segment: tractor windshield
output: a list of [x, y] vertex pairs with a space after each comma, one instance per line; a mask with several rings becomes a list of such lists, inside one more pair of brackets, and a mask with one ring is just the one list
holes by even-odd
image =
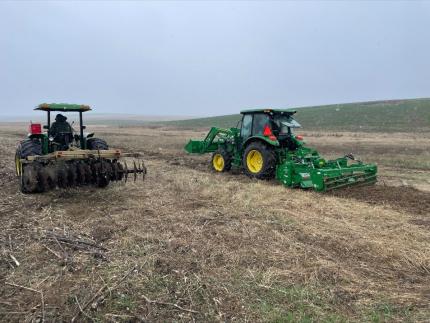
[[273, 117], [273, 121], [279, 131], [279, 134], [288, 134], [289, 132], [288, 128], [300, 128], [301, 126], [297, 121], [290, 116], [284, 115], [276, 115]]

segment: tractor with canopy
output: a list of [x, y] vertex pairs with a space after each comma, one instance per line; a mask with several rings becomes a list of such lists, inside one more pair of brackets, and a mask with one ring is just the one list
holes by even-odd
[[[124, 153], [120, 150], [110, 148], [104, 139], [94, 137], [93, 133], [83, 132], [87, 128], [83, 123], [83, 113], [92, 110], [88, 105], [57, 103], [48, 104], [44, 103], [34, 109], [47, 112], [47, 122], [43, 126], [39, 123], [30, 123], [28, 137], [19, 143], [15, 156], [15, 165], [21, 191], [25, 193], [41, 192], [58, 187], [62, 188], [93, 184], [99, 187], [105, 187], [112, 181], [126, 180], [129, 174], [133, 174], [135, 179], [138, 174], [146, 175], [146, 168], [137, 153]], [[60, 112], [64, 113], [71, 112], [78, 113], [79, 119], [79, 130], [75, 131]], [[133, 157], [132, 167], [128, 167], [126, 161], [121, 161], [127, 157]], [[55, 122], [51, 122], [53, 112], [58, 112]]]

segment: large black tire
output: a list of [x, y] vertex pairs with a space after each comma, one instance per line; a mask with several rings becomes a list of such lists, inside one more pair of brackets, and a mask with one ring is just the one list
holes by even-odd
[[41, 142], [37, 139], [33, 139], [29, 138], [22, 141], [20, 143], [17, 149], [17, 154], [19, 151], [19, 154], [21, 158], [25, 158], [29, 156], [38, 155], [42, 155], [42, 146]]
[[232, 155], [229, 153], [223, 148], [220, 148], [212, 154], [211, 165], [213, 170], [217, 172], [225, 172], [230, 170], [232, 165]]
[[244, 152], [242, 161], [244, 169], [247, 175], [254, 178], [263, 179], [270, 179], [274, 177], [276, 166], [276, 159], [274, 149], [266, 144], [258, 141], [254, 141], [249, 144], [246, 148]]
[[108, 145], [105, 140], [98, 138], [89, 138], [87, 141], [87, 149], [94, 150], [107, 150], [109, 149]]
[[40, 155], [42, 155], [42, 145], [40, 141], [36, 139], [30, 139], [30, 138], [24, 140], [20, 142], [16, 150], [15, 159], [15, 163], [16, 175], [18, 176], [22, 176], [21, 172], [22, 168], [21, 159], [23, 159], [29, 156]]
[[21, 163], [21, 159], [23, 159], [29, 156], [42, 155], [42, 143], [37, 139], [33, 139], [29, 138], [20, 142], [16, 150], [15, 159], [15, 164], [16, 174], [19, 178], [20, 189], [22, 193], [32, 193], [38, 191], [38, 181], [37, 170], [35, 166], [30, 164], [24, 165]]

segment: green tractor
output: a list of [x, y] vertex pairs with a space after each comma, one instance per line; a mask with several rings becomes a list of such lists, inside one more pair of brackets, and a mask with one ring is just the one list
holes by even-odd
[[224, 129], [213, 127], [203, 141], [190, 140], [185, 147], [186, 152], [197, 154], [212, 153], [212, 168], [217, 172], [229, 171], [232, 167], [243, 168], [246, 174], [251, 177], [261, 179], [268, 179], [275, 178], [287, 187], [311, 188], [317, 191], [326, 191], [349, 186], [375, 183], [377, 178], [377, 166], [373, 164], [364, 164], [351, 154], [334, 160], [324, 160], [315, 149], [306, 147], [302, 137], [293, 133], [293, 129], [301, 127], [293, 117], [296, 111], [276, 109], [258, 109], [241, 111], [242, 118], [237, 128]]
[[[56, 187], [62, 188], [86, 185], [95, 185], [99, 187], [105, 187], [112, 181], [127, 180], [129, 174], [133, 174], [135, 181], [138, 173], [145, 177], [146, 171], [143, 161], [138, 160], [139, 154], [125, 153], [118, 149], [110, 149], [103, 139], [95, 138], [93, 133], [84, 133], [86, 128], [83, 124], [83, 113], [92, 110], [88, 105], [66, 104], [45, 104], [38, 105], [35, 110], [47, 111], [47, 123], [43, 126], [38, 123], [30, 123], [28, 138], [20, 142], [17, 148], [15, 158], [16, 173], [19, 179], [20, 188], [23, 193], [43, 192]], [[74, 112], [79, 114], [79, 131], [75, 132], [71, 125], [66, 122], [67, 118], [61, 114], [57, 114], [55, 122], [51, 123], [51, 112]], [[132, 162], [133, 166], [129, 168], [126, 162], [121, 160], [125, 157], [133, 157], [138, 159]]]

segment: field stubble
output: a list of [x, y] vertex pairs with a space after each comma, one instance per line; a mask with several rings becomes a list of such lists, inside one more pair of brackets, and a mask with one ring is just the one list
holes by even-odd
[[[209, 156], [188, 156], [181, 150], [187, 139], [203, 137], [206, 131], [187, 131], [170, 128], [99, 128], [100, 135], [114, 146], [144, 152], [149, 173], [145, 182], [115, 184], [101, 190], [90, 188], [59, 190], [37, 195], [22, 195], [18, 191], [13, 171], [13, 152], [21, 130], [11, 127], [1, 127], [1, 167], [0, 216], [2, 226], [0, 272], [0, 319], [14, 321], [41, 318], [63, 320], [136, 321], [196, 320], [279, 321], [362, 321], [424, 321], [429, 317], [430, 285], [430, 184], [428, 159], [429, 135], [399, 134], [305, 133], [305, 140], [330, 158], [351, 152], [358, 153], [364, 161], [377, 161], [381, 170], [380, 183], [375, 186], [340, 191], [329, 194], [287, 189], [274, 182], [250, 180], [238, 172], [214, 174], [208, 168]], [[68, 244], [61, 240], [68, 238], [88, 244]]]

